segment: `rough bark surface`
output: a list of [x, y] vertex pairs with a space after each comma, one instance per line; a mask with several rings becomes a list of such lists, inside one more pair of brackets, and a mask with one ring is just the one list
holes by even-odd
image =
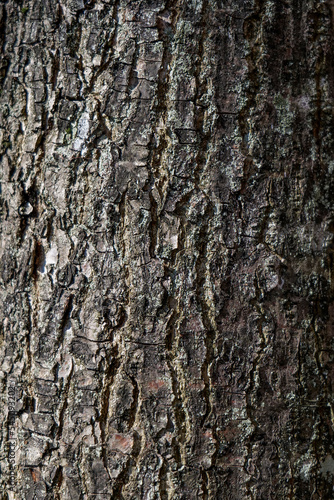
[[[149, 1], [101, 0], [9, 0], [1, 2], [1, 237], [1, 477], [3, 499], [264, 499], [333, 499], [334, 462], [333, 437], [334, 317], [333, 288], [334, 58], [334, 1], [313, 0], [153, 0]], [[10, 489], [10, 418], [15, 418], [15, 493]], [[16, 388], [16, 414], [7, 409], [11, 386]]]

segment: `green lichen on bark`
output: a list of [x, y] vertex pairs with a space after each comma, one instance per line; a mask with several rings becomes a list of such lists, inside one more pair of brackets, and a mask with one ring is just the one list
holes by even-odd
[[[0, 65], [1, 223], [0, 319], [1, 399], [1, 488], [6, 498], [119, 499], [330, 499], [333, 495], [333, 206], [333, 98], [334, 94], [333, 39], [334, 6], [332, 1], [207, 0], [103, 1], [68, 0], [61, 2], [36, 0], [27, 7], [10, 0], [0, 6], [2, 61]], [[16, 383], [16, 434], [12, 441], [8, 413], [8, 389]], [[19, 448], [12, 469], [7, 448], [11, 441]]]

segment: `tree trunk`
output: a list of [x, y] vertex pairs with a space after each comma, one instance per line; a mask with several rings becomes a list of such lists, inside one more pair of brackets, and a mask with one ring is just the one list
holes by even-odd
[[165, 500], [332, 499], [334, 466], [333, 436], [334, 318], [333, 286], [334, 58], [334, 1], [308, 0], [109, 0], [9, 0], [1, 2], [1, 289], [1, 477], [2, 499], [160, 499]]

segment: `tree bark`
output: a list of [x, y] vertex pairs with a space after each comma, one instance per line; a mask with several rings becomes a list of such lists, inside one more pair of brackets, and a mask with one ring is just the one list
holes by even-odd
[[1, 339], [1, 477], [2, 499], [230, 499], [332, 499], [334, 466], [333, 436], [334, 318], [333, 285], [333, 192], [334, 2], [317, 0], [113, 0], [9, 0], [1, 2], [1, 175]]

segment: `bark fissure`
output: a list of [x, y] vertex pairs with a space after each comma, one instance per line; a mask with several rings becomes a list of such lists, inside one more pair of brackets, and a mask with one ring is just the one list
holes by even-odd
[[[8, 0], [0, 6], [0, 165], [0, 360], [3, 391], [0, 424], [7, 434], [0, 439], [2, 494], [21, 498], [122, 499], [154, 498], [159, 499], [332, 498], [334, 405], [333, 400], [333, 186], [334, 4], [332, 0], [223, 0], [160, 0], [133, 2], [94, 0], [37, 0], [27, 5]], [[7, 418], [13, 382], [17, 389], [14, 438]], [[11, 444], [19, 450], [12, 465]]]

